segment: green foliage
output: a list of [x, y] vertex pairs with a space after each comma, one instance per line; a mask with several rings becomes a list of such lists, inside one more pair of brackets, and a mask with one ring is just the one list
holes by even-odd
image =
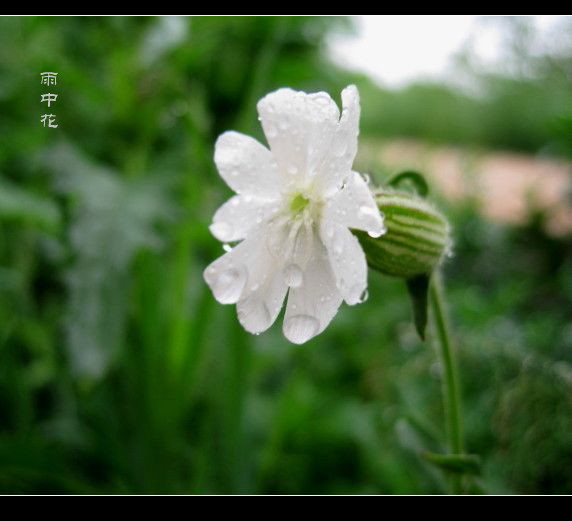
[[456, 454], [452, 455], [437, 454], [428, 452], [424, 454], [425, 459], [434, 465], [450, 473], [473, 474], [479, 474], [481, 465], [479, 457], [474, 455], [460, 455]]
[[426, 83], [417, 83], [398, 90], [381, 89], [374, 85], [365, 85], [360, 89], [363, 104], [371, 108], [363, 115], [363, 126], [364, 132], [382, 137], [392, 136], [413, 137], [439, 143], [460, 143], [479, 144], [483, 142], [482, 132], [490, 129], [483, 122], [483, 107], [479, 100], [446, 85]]

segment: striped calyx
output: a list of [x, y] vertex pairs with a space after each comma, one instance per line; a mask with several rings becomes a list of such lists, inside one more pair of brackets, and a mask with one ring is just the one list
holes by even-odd
[[443, 215], [436, 210], [425, 200], [409, 193], [388, 191], [375, 192], [375, 199], [382, 214], [387, 231], [380, 238], [373, 238], [362, 232], [355, 232], [365, 252], [369, 266], [385, 274], [410, 279], [417, 276], [430, 273], [435, 269], [450, 250], [451, 245], [449, 224]]

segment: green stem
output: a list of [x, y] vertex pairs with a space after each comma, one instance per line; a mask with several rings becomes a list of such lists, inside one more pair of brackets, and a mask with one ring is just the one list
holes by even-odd
[[[446, 421], [448, 450], [453, 454], [463, 454], [462, 426], [458, 372], [445, 308], [443, 289], [440, 274], [435, 272], [431, 282], [429, 293], [433, 319], [436, 335], [438, 341], [443, 373], [443, 390]], [[457, 494], [461, 492], [461, 476], [455, 474], [451, 479], [451, 492]]]

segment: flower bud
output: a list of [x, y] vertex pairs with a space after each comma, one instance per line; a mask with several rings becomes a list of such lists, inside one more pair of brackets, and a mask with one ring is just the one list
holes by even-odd
[[384, 217], [384, 222], [387, 232], [378, 238], [373, 238], [362, 232], [356, 234], [364, 250], [369, 266], [385, 274], [408, 279], [421, 275], [430, 274], [450, 251], [451, 245], [449, 224], [443, 215], [434, 208], [423, 198], [405, 192], [384, 191], [375, 193], [375, 198], [380, 211]]

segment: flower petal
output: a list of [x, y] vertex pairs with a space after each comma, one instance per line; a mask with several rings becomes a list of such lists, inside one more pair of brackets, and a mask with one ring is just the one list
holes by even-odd
[[269, 94], [259, 101], [257, 107], [264, 132], [273, 154], [280, 167], [281, 173], [289, 182], [298, 183], [302, 180], [308, 181], [317, 174], [323, 162], [330, 152], [331, 143], [339, 123], [339, 110], [336, 104], [327, 93], [322, 92], [311, 94], [284, 88]]
[[280, 259], [276, 259], [268, 248], [267, 239], [271, 229], [266, 224], [252, 230], [248, 237], [229, 252], [216, 260], [204, 271], [204, 278], [218, 301], [224, 304], [237, 303], [237, 309], [239, 321], [248, 332], [259, 333], [270, 327], [275, 320], [282, 306], [287, 288], [281, 273], [282, 265]]
[[259, 289], [251, 293], [245, 298], [240, 300], [237, 304], [237, 310], [238, 318], [242, 326], [248, 331], [255, 334], [261, 333], [270, 327], [276, 319], [281, 309], [288, 288], [285, 283], [280, 269], [269, 268], [272, 270], [266, 278], [266, 282], [261, 285]]
[[276, 239], [281, 245], [285, 240], [283, 223], [279, 220], [273, 220], [260, 226], [250, 234], [248, 240], [251, 244], [255, 242], [255, 255], [250, 259], [249, 270], [251, 276], [237, 304], [237, 312], [240, 323], [249, 332], [257, 334], [269, 328], [275, 321], [281, 309], [288, 288], [282, 274], [284, 262], [281, 252], [282, 248], [276, 249]]
[[367, 264], [365, 255], [357, 239], [345, 226], [329, 222], [322, 222], [320, 233], [329, 255], [329, 260], [334, 274], [336, 285], [347, 304], [352, 305], [363, 302], [365, 292], [367, 288]]
[[342, 189], [329, 198], [322, 211], [322, 218], [323, 222], [331, 222], [343, 225], [350, 228], [362, 230], [367, 232], [373, 237], [378, 237], [384, 233], [385, 229], [382, 217], [372, 194], [367, 184], [358, 173], [352, 172], [350, 176], [346, 181]]
[[269, 150], [253, 138], [233, 131], [222, 133], [216, 141], [214, 159], [221, 176], [232, 190], [238, 193], [243, 193], [264, 198], [272, 199], [279, 196], [282, 183], [278, 173], [277, 166]]
[[249, 255], [249, 241], [245, 240], [230, 251], [217, 259], [213, 262], [204, 270], [203, 275], [204, 279], [211, 289], [216, 300], [223, 304], [230, 304], [238, 302], [242, 294], [248, 279], [248, 273], [247, 266], [252, 254]]
[[[232, 304], [238, 302], [241, 298], [250, 293], [264, 282], [260, 277], [259, 264], [267, 259], [261, 256], [265, 251], [263, 227], [258, 230], [253, 230], [248, 237], [228, 252], [214, 261], [204, 270], [203, 275], [205, 280], [211, 289], [217, 301], [224, 304]], [[264, 273], [268, 272], [265, 268]]]
[[336, 135], [335, 141], [334, 145], [342, 144], [347, 148], [343, 157], [346, 161], [347, 168], [351, 168], [354, 159], [357, 152], [359, 131], [360, 107], [360, 102], [358, 88], [354, 85], [350, 85], [343, 90], [341, 95], [342, 99], [342, 114]]
[[324, 165], [321, 171], [318, 179], [319, 185], [319, 190], [323, 193], [330, 194], [337, 189], [340, 185], [349, 175], [357, 152], [358, 144], [360, 109], [359, 93], [357, 89], [354, 85], [350, 85], [342, 91], [342, 114], [331, 143], [331, 152], [329, 160]]
[[342, 298], [337, 288], [325, 248], [317, 238], [314, 241], [314, 251], [312, 257], [304, 268], [302, 284], [297, 287], [290, 287], [283, 327], [283, 332], [287, 339], [294, 343], [299, 344], [306, 342], [323, 331], [335, 315], [341, 303]]
[[251, 230], [277, 211], [279, 207], [278, 202], [270, 200], [254, 197], [248, 195], [237, 195], [231, 198], [218, 209], [213, 218], [213, 222], [209, 228], [212, 234], [221, 241], [228, 242], [244, 239]]

